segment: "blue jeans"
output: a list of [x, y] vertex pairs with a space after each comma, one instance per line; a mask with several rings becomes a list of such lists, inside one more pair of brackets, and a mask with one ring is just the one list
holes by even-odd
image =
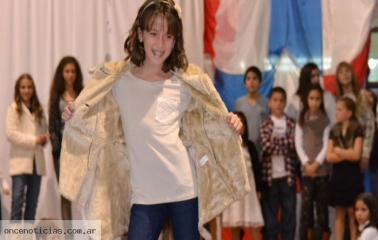
[[[266, 186], [263, 192], [262, 199], [262, 203], [265, 222], [265, 240], [277, 240], [278, 235], [281, 234], [283, 240], [294, 240], [295, 235], [296, 221], [296, 197], [295, 184], [289, 186], [287, 182], [287, 178], [280, 178], [278, 179], [272, 179], [272, 186]], [[278, 211], [281, 207], [282, 211], [282, 221], [278, 221]]]
[[[34, 174], [22, 174], [18, 175], [12, 176], [12, 193], [11, 216], [11, 220], [34, 220], [35, 218], [39, 194], [40, 190], [41, 176]], [[22, 210], [24, 206], [25, 203], [25, 210], [23, 215]]]
[[198, 198], [177, 202], [147, 205], [137, 204], [133, 204], [131, 211], [130, 222], [128, 236], [128, 240], [154, 240], [158, 239], [160, 233], [167, 220], [171, 220], [173, 229], [174, 239], [187, 240], [199, 240], [198, 223]]

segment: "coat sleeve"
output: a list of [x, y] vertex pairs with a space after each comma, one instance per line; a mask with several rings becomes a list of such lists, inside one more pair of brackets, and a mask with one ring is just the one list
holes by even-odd
[[6, 132], [8, 140], [12, 143], [20, 146], [30, 148], [34, 148], [38, 145], [36, 143], [37, 137], [34, 135], [25, 133], [21, 130], [19, 117], [13, 104], [8, 109], [6, 120]]

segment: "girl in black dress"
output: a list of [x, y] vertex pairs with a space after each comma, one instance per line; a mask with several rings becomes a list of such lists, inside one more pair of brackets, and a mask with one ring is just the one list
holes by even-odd
[[345, 217], [348, 213], [349, 221], [349, 226], [351, 239], [355, 239], [357, 231], [354, 221], [354, 216], [353, 205], [356, 198], [363, 190], [363, 176], [359, 167], [359, 162], [361, 158], [363, 142], [363, 130], [356, 117], [356, 105], [353, 100], [347, 97], [342, 97], [337, 101], [336, 108], [336, 118], [337, 122], [333, 127], [331, 131], [328, 143], [327, 160], [333, 165], [332, 168], [330, 184], [330, 205], [334, 206], [336, 211], [335, 230], [336, 240], [343, 239], [345, 223]]

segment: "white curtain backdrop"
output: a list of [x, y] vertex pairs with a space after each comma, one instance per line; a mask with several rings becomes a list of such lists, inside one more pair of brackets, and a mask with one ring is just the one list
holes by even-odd
[[[46, 110], [50, 86], [55, 68], [62, 57], [66, 55], [73, 55], [79, 60], [86, 82], [89, 78], [88, 69], [93, 66], [108, 60], [116, 60], [124, 58], [123, 44], [139, 7], [145, 1], [141, 0], [47, 0], [0, 0], [0, 67], [1, 81], [0, 94], [1, 98], [0, 105], [0, 150], [1, 154], [0, 165], [3, 177], [9, 180], [7, 176], [8, 168], [9, 145], [5, 135], [5, 118], [7, 107], [13, 100], [14, 83], [17, 77], [22, 73], [26, 72], [31, 73], [36, 83], [37, 91], [40, 99]], [[181, 5], [186, 49], [190, 62], [203, 66], [203, 1], [199, 0], [190, 1], [186, 0], [176, 0]], [[43, 178], [37, 214], [37, 218], [59, 218], [59, 201], [55, 177], [50, 150], [50, 146], [46, 146], [45, 153], [47, 162], [48, 174]], [[10, 198], [3, 195], [3, 207], [5, 211], [4, 217], [9, 217]]]
[[286, 91], [287, 95], [287, 99], [291, 99], [291, 98], [295, 93], [298, 87], [298, 80], [300, 72], [300, 68], [298, 64], [295, 60], [290, 54], [287, 50], [284, 50], [280, 57], [280, 59], [276, 66], [276, 67], [274, 86], [278, 86], [283, 87]]
[[322, 0], [323, 24], [323, 66], [326, 74], [334, 74], [337, 66], [342, 61], [352, 61], [361, 51], [365, 43], [369, 33], [373, 17], [376, 4], [376, 0], [360, 0], [356, 1], [334, 0]]
[[215, 66], [225, 72], [233, 74], [243, 74], [247, 67], [252, 63], [262, 69], [264, 69], [264, 65], [268, 54], [269, 34], [270, 26], [271, 0], [257, 0], [253, 1], [247, 0], [221, 0], [216, 15], [217, 26], [223, 27], [217, 27], [213, 45], [216, 54], [214, 60]]

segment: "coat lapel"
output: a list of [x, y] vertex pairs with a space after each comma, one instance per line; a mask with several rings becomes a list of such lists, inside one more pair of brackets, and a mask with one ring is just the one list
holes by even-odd
[[120, 79], [124, 72], [130, 68], [130, 64], [126, 61], [120, 61], [116, 62], [112, 62], [103, 64], [95, 68], [92, 72], [92, 79], [77, 98], [74, 103], [75, 109], [80, 111], [88, 109], [95, 105], [97, 103], [112, 90], [113, 84]]
[[30, 111], [27, 106], [23, 103], [21, 103], [22, 107], [22, 110], [26, 117], [32, 120], [33, 122], [35, 119], [34, 115], [30, 112]]

